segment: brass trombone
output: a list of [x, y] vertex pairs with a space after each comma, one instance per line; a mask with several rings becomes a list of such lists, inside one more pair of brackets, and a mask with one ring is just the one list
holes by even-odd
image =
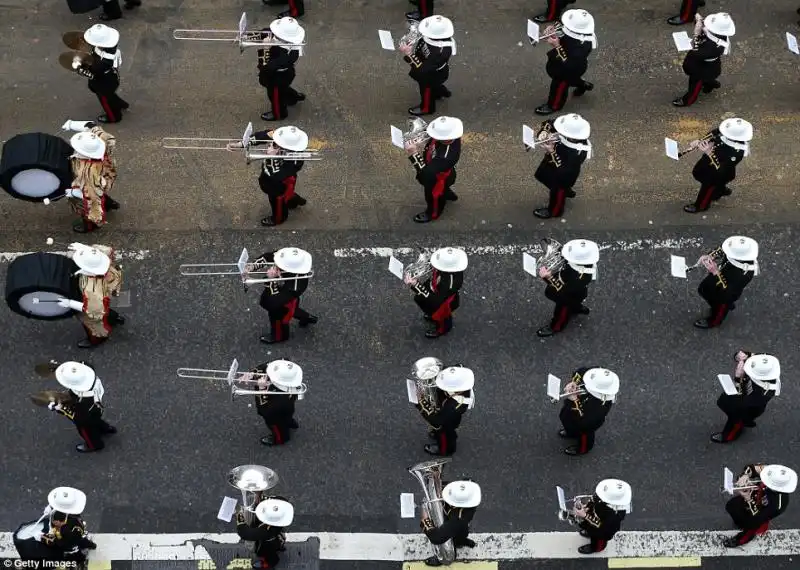
[[[169, 149], [202, 150], [224, 150], [230, 152], [235, 152], [240, 149], [228, 149], [228, 143], [241, 143], [243, 152], [248, 166], [253, 160], [278, 159], [297, 161], [317, 161], [323, 159], [318, 149], [310, 149], [300, 152], [287, 151], [279, 147], [271, 140], [252, 140], [253, 128], [252, 121], [247, 126], [241, 138], [237, 139], [228, 138], [168, 137], [162, 138], [162, 148]], [[253, 150], [249, 148], [256, 143], [268, 143], [267, 148], [277, 152]]]
[[[245, 395], [296, 395], [299, 400], [303, 400], [308, 388], [306, 384], [302, 383], [299, 388], [286, 390], [269, 390], [270, 381], [266, 373], [239, 372], [239, 365], [238, 360], [234, 359], [228, 371], [223, 370], [182, 368], [177, 369], [177, 377], [219, 381], [226, 381], [230, 388], [232, 402], [236, 396]], [[267, 389], [253, 389], [247, 386], [257, 385], [267, 380]]]
[[216, 264], [207, 263], [199, 264], [183, 264], [179, 266], [181, 276], [226, 276], [239, 275], [246, 290], [248, 285], [267, 283], [290, 281], [301, 279], [309, 279], [315, 275], [313, 271], [300, 275], [289, 277], [276, 277], [252, 278], [251, 275], [267, 275], [270, 268], [274, 266], [274, 262], [258, 261], [250, 263], [248, 250], [244, 247], [237, 262]]
[[199, 29], [177, 29], [173, 31], [173, 38], [177, 40], [190, 41], [212, 41], [234, 43], [238, 44], [241, 54], [248, 47], [268, 48], [273, 46], [297, 49], [302, 56], [305, 43], [296, 44], [280, 41], [270, 32], [247, 30], [248, 23], [246, 13], [243, 13], [240, 18], [237, 30]]

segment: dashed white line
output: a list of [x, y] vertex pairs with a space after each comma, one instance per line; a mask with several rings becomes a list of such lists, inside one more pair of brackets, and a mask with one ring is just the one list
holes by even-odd
[[[148, 250], [115, 250], [115, 254], [118, 259], [139, 260], [143, 260], [149, 257], [150, 251]], [[9, 263], [22, 256], [38, 252], [0, 252], [0, 263]], [[52, 251], [52, 253], [65, 256], [69, 253], [65, 251]]]

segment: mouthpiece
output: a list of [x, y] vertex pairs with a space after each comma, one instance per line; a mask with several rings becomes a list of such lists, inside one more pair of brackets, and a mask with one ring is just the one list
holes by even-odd
[[[49, 245], [53, 245], [54, 243], [54, 242], [53, 238], [48, 237], [46, 240], [46, 244]], [[44, 203], [49, 203], [49, 200], [48, 200]]]
[[44, 205], [49, 205], [51, 203], [50, 199], [46, 198], [45, 197], [43, 201]]

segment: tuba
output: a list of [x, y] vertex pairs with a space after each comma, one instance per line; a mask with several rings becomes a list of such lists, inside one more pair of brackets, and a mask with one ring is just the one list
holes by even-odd
[[561, 253], [562, 247], [562, 243], [550, 238], [545, 238], [544, 241], [546, 245], [544, 254], [542, 256], [538, 261], [538, 266], [546, 268], [552, 275], [555, 275], [564, 267], [565, 261]]
[[443, 362], [434, 357], [425, 357], [416, 361], [412, 366], [411, 372], [412, 376], [411, 380], [416, 384], [419, 404], [425, 410], [438, 410], [438, 406], [437, 387], [435, 383], [435, 379], [444, 368]]
[[270, 469], [259, 465], [242, 465], [231, 470], [228, 476], [228, 481], [230, 485], [240, 490], [242, 494], [242, 511], [248, 526], [253, 524], [256, 506], [265, 498], [264, 494], [278, 484], [279, 480], [277, 473]]
[[[443, 487], [442, 480], [443, 467], [452, 460], [448, 458], [440, 458], [415, 465], [409, 468], [408, 472], [418, 480], [422, 487], [425, 499], [422, 506], [428, 513], [435, 526], [439, 527], [445, 522], [442, 494]], [[432, 545], [434, 554], [439, 561], [445, 565], [451, 564], [455, 559], [455, 548], [452, 539], [440, 545]]]
[[404, 280], [412, 280], [417, 283], [424, 283], [432, 278], [433, 268], [430, 262], [432, 253], [422, 253], [416, 262], [411, 263], [406, 266], [403, 273]]

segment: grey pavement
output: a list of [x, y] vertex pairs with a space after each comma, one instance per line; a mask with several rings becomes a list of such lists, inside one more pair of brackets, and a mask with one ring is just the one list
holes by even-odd
[[[82, 333], [76, 321], [42, 323], [0, 310], [0, 325], [12, 333], [0, 340], [6, 377], [0, 396], [6, 402], [7, 444], [18, 450], [0, 459], [7, 499], [0, 515], [0, 527], [11, 528], [37, 511], [47, 489], [68, 482], [91, 492], [86, 514], [95, 532], [199, 532], [231, 529], [214, 518], [223, 495], [234, 493], [224, 476], [235, 465], [254, 462], [275, 468], [284, 481], [275, 491], [291, 496], [297, 506], [294, 531], [416, 532], [417, 522], [399, 519], [399, 493], [422, 491], [404, 468], [424, 459], [425, 425], [405, 399], [405, 378], [414, 359], [430, 354], [469, 365], [477, 373], [477, 406], [464, 420], [457, 454], [447, 475], [472, 477], [484, 487], [484, 503], [474, 521], [475, 532], [566, 530], [556, 521], [555, 484], [582, 493], [604, 477], [622, 477], [634, 487], [634, 512], [625, 523], [626, 530], [725, 529], [729, 526], [720, 489], [723, 464], [735, 470], [751, 460], [796, 464], [798, 421], [793, 411], [798, 397], [790, 381], [755, 428], [733, 446], [714, 446], [707, 437], [722, 426], [723, 416], [714, 406], [719, 390], [716, 374], [730, 372], [732, 353], [740, 347], [779, 355], [787, 379], [796, 364], [795, 282], [800, 278], [791, 225], [735, 228], [760, 241], [762, 275], [755, 279], [723, 329], [701, 332], [690, 325], [705, 310], [692, 285], [668, 276], [670, 251], [606, 251], [588, 302], [594, 313], [575, 321], [561, 337], [539, 340], [534, 331], [549, 319], [553, 307], [542, 295], [543, 284], [523, 274], [521, 256], [472, 256], [453, 333], [434, 342], [423, 336], [426, 326], [408, 291], [387, 270], [386, 258], [334, 258], [334, 247], [536, 244], [544, 234], [518, 231], [423, 235], [386, 233], [266, 232], [108, 234], [104, 243], [152, 251], [148, 260], [124, 262], [132, 303], [128, 323], [91, 356], [73, 348]], [[313, 328], [293, 331], [293, 338], [283, 346], [267, 347], [257, 341], [267, 317], [257, 306], [258, 291], [243, 294], [235, 277], [180, 277], [179, 263], [234, 261], [243, 245], [252, 251], [298, 245], [315, 255], [315, 276], [302, 305], [321, 319]], [[265, 429], [247, 398], [231, 402], [224, 386], [175, 377], [179, 367], [226, 369], [235, 356], [245, 368], [275, 358], [289, 358], [304, 366], [309, 396], [297, 406], [300, 428], [288, 446], [270, 450], [258, 442]], [[28, 404], [27, 393], [52, 386], [32, 374], [36, 361], [90, 357], [106, 382], [107, 417], [121, 429], [102, 453], [91, 457], [74, 453], [77, 434], [68, 423]], [[563, 454], [556, 408], [544, 397], [547, 372], [565, 378], [580, 365], [604, 365], [622, 377], [622, 393], [590, 456], [574, 459]], [[691, 260], [735, 230], [686, 228], [681, 231], [589, 232], [580, 235], [600, 241], [704, 237], [703, 247], [679, 252]], [[800, 521], [800, 512], [790, 508], [776, 526], [793, 529]], [[22, 249], [36, 248], [33, 237]]]

